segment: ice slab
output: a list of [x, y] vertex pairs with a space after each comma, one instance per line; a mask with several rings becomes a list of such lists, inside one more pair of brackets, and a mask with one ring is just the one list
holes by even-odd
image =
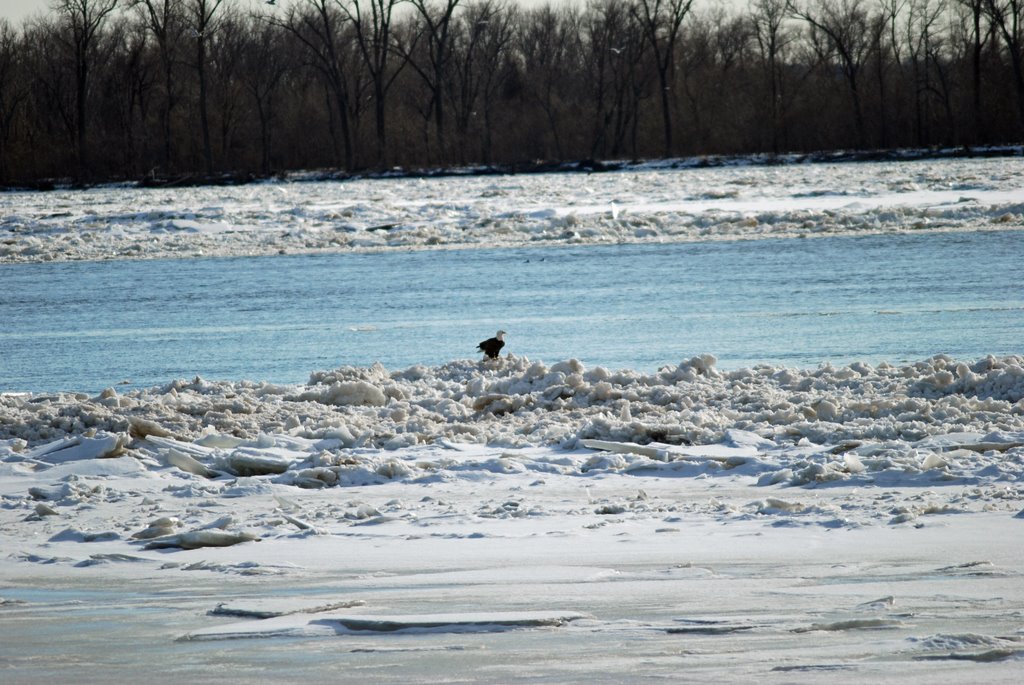
[[265, 619], [296, 614], [313, 614], [326, 612], [363, 605], [361, 600], [350, 600], [344, 601], [325, 599], [300, 601], [293, 598], [280, 597], [246, 601], [230, 602], [222, 602], [209, 612], [212, 615], [242, 617], [260, 619]]
[[279, 617], [201, 629], [183, 636], [181, 640], [212, 640], [245, 638], [316, 637], [378, 633], [413, 632], [498, 632], [512, 629], [558, 627], [579, 619], [590, 618], [588, 614], [572, 611], [522, 611], [518, 612], [479, 612], [412, 615], [357, 615], [291, 614]]

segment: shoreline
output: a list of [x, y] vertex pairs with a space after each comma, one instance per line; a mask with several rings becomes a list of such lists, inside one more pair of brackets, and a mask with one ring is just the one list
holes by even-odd
[[148, 177], [132, 180], [110, 180], [84, 184], [65, 179], [48, 179], [0, 184], [0, 192], [43, 192], [105, 188], [175, 188], [233, 186], [264, 183], [447, 178], [552, 174], [595, 173], [663, 169], [676, 170], [744, 166], [782, 166], [802, 164], [842, 164], [866, 162], [903, 162], [954, 159], [984, 159], [1024, 156], [1024, 145], [1007, 144], [970, 147], [905, 148], [866, 150], [841, 150], [812, 152], [756, 153], [725, 155], [714, 154], [686, 157], [637, 160], [583, 160], [559, 162], [541, 161], [495, 165], [473, 165], [431, 168], [364, 170], [360, 171], [298, 170], [279, 172], [264, 176], [249, 172], [226, 172], [209, 178], [195, 172], [165, 177]]

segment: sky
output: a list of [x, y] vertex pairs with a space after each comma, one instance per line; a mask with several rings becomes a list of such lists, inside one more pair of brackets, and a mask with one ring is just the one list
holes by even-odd
[[49, 0], [4, 0], [0, 6], [0, 16], [7, 19], [16, 24], [20, 24], [24, 19], [33, 14], [46, 10], [49, 6]]
[[[14, 24], [19, 25], [28, 17], [42, 13], [47, 13], [55, 0], [0, 0], [0, 16], [9, 20]], [[249, 0], [252, 2], [261, 2], [264, 0]], [[555, 0], [557, 2], [564, 0]]]
[[[19, 25], [26, 18], [33, 15], [48, 12], [54, 1], [55, 0], [0, 0], [0, 17], [6, 18]], [[263, 0], [248, 0], [254, 3], [258, 2], [263, 2]], [[527, 2], [536, 2], [539, 0], [524, 0]], [[562, 2], [566, 0], [552, 0], [555, 2]]]
[[[0, 17], [6, 18], [16, 25], [20, 25], [22, 21], [31, 16], [43, 13], [48, 13], [55, 0], [0, 0]], [[249, 0], [255, 3], [257, 0]]]
[[[0, 0], [0, 16], [9, 20], [15, 25], [19, 25], [28, 17], [42, 13], [47, 13], [55, 0]], [[540, 4], [547, 0], [517, 0], [522, 4]], [[554, 3], [566, 2], [572, 0], [550, 0]], [[248, 0], [254, 3], [261, 2], [264, 0]], [[745, 0], [732, 0], [736, 2], [741, 1], [745, 3]]]

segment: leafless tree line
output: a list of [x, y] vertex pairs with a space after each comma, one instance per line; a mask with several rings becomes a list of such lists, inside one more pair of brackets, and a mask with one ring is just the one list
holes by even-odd
[[524, 8], [511, 0], [274, 0], [256, 6], [236, 0], [54, 0], [51, 13], [16, 26], [0, 18], [0, 182], [74, 177], [79, 180], [270, 173], [300, 169], [363, 169], [663, 157], [680, 155], [977, 145], [1021, 140], [1024, 129], [1024, 0], [751, 0], [740, 10], [716, 0], [600, 0]]

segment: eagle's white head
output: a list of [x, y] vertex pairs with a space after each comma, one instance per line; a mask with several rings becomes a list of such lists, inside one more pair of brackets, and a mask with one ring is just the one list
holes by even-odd
[[503, 330], [498, 330], [496, 335], [495, 337], [499, 340], [503, 341], [504, 337], [504, 335], [507, 333]]

